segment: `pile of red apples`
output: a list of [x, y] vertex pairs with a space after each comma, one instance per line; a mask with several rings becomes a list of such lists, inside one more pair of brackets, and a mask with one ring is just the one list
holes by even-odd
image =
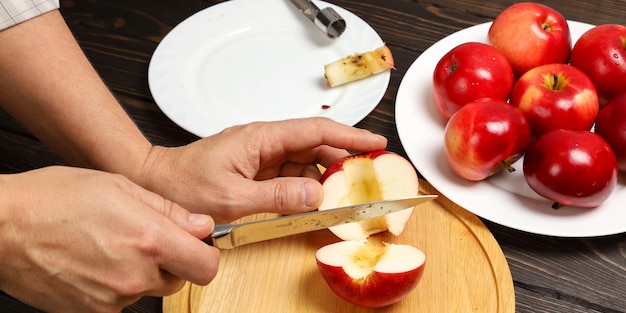
[[484, 180], [504, 169], [515, 170], [512, 165], [523, 156], [522, 168], [526, 182], [538, 194], [552, 201], [555, 208], [564, 205], [589, 208], [597, 207], [608, 198], [616, 187], [619, 171], [626, 171], [626, 27], [618, 24], [595, 25], [573, 43], [567, 19], [556, 10], [538, 3], [523, 2], [512, 5], [501, 12], [492, 23], [487, 33], [488, 43], [470, 42], [456, 46], [440, 59], [433, 72], [433, 96], [438, 110], [446, 121], [444, 133], [444, 152], [449, 165], [458, 176], [471, 181]]

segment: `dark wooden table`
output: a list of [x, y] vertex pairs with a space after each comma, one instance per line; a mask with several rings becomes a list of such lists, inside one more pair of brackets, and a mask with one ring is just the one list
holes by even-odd
[[[171, 146], [186, 144], [199, 138], [176, 126], [159, 110], [151, 96], [147, 81], [147, 70], [150, 58], [161, 39], [176, 25], [192, 14], [221, 1], [197, 0], [61, 0], [63, 14], [89, 58], [132, 117], [154, 144]], [[516, 301], [516, 312], [598, 312], [609, 313], [626, 312], [626, 234], [597, 238], [565, 239], [529, 234], [484, 221], [502, 247], [510, 267], [514, 282]], [[443, 0], [433, 1], [411, 0], [337, 0], [332, 2], [345, 8], [360, 16], [374, 28], [393, 51], [397, 69], [393, 71], [389, 89], [376, 109], [357, 125], [384, 135], [389, 139], [388, 149], [405, 155], [394, 125], [394, 103], [399, 84], [409, 65], [429, 46], [451, 33], [469, 26], [490, 21], [502, 10], [514, 2], [509, 0]], [[0, 173], [18, 172], [63, 162], [6, 114], [0, 111]], [[562, 12], [567, 19], [596, 24], [613, 23], [626, 24], [626, 0], [551, 0], [542, 2]], [[0, 312], [38, 312], [36, 311], [0, 292]], [[144, 298], [124, 312], [161, 312], [161, 298]]]

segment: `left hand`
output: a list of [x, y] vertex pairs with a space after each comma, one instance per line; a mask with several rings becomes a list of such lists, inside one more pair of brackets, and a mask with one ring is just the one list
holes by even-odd
[[323, 190], [319, 182], [320, 174], [317, 164], [325, 166], [349, 154], [347, 150], [368, 151], [384, 149], [387, 142], [385, 138], [365, 130], [344, 125], [325, 118], [306, 118], [274, 122], [257, 122], [229, 128], [217, 134], [182, 147], [173, 148], [153, 147], [143, 168], [139, 183], [148, 189], [152, 190], [192, 211], [211, 215], [219, 223], [228, 222], [252, 214], [266, 212], [285, 214], [299, 213], [316, 209], [323, 199]]

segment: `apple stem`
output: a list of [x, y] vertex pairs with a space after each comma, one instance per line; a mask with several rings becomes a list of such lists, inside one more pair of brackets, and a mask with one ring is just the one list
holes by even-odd
[[557, 89], [558, 83], [558, 74], [554, 73], [553, 76], [553, 84], [552, 89], [555, 90]]
[[559, 209], [561, 205], [559, 202], [555, 202], [552, 204], [552, 208], [555, 209]]
[[516, 171], [515, 167], [511, 166], [513, 165], [507, 164], [506, 163], [506, 167], [505, 167], [508, 172], [511, 173]]
[[498, 170], [505, 169], [510, 173], [516, 171], [515, 167], [513, 167], [509, 161], [510, 160], [505, 160], [501, 162], [498, 167]]

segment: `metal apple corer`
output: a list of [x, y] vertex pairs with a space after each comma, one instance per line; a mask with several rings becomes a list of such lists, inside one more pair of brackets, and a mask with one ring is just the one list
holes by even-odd
[[346, 27], [346, 21], [332, 8], [328, 7], [320, 10], [311, 0], [290, 0], [295, 6], [327, 36], [332, 39], [338, 38], [344, 31]]

